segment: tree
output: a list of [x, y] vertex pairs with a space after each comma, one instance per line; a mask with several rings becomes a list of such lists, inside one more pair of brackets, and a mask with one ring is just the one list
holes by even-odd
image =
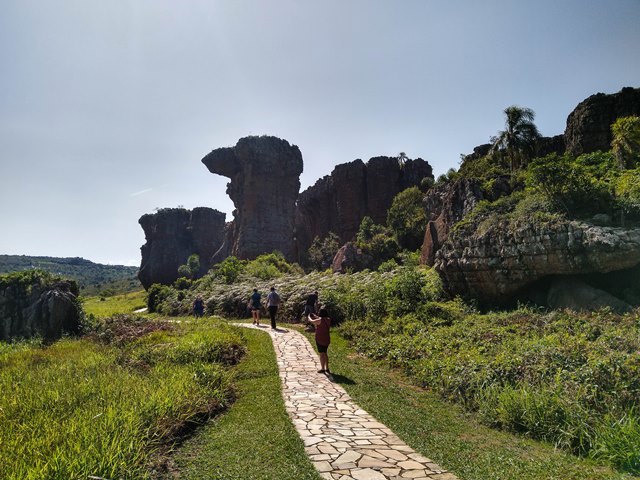
[[611, 127], [613, 138], [611, 144], [612, 150], [618, 161], [620, 169], [633, 169], [637, 165], [640, 158], [640, 117], [636, 116], [623, 117], [618, 118]]
[[330, 232], [321, 240], [317, 235], [308, 251], [309, 260], [313, 268], [317, 270], [322, 270], [328, 268], [331, 264], [335, 255], [339, 248], [339, 238], [334, 232]]
[[509, 161], [512, 174], [534, 156], [535, 150], [535, 141], [541, 136], [533, 122], [535, 115], [532, 109], [515, 106], [505, 108], [504, 113], [506, 117], [505, 124], [505, 130], [498, 132], [497, 136], [491, 138], [492, 146], [490, 152], [491, 154], [501, 153], [505, 155]]
[[423, 195], [419, 188], [414, 186], [407, 189], [399, 193], [394, 199], [391, 206], [388, 211], [387, 219], [387, 223], [389, 227], [393, 232], [400, 247], [412, 251], [420, 248], [424, 239], [424, 235], [426, 226], [426, 213], [423, 204]]
[[404, 166], [405, 163], [408, 158], [405, 152], [400, 152], [396, 158], [397, 158], [398, 162], [401, 167]]
[[200, 264], [199, 255], [193, 254], [188, 257], [187, 263], [179, 266], [178, 270], [178, 274], [182, 276], [190, 279], [194, 279], [198, 275], [200, 268]]

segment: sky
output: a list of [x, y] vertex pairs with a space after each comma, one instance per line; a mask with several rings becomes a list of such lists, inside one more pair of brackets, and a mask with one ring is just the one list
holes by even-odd
[[209, 173], [200, 159], [214, 148], [233, 146], [242, 136], [272, 134], [300, 147], [304, 162], [301, 191], [342, 163], [403, 152], [410, 158], [422, 157], [432, 165], [436, 176], [459, 166], [460, 154], [469, 153], [504, 127], [503, 109], [513, 104], [534, 109], [538, 128], [544, 136], [562, 134], [569, 114], [580, 101], [597, 92], [615, 93], [625, 86], [640, 87], [640, 0], [541, 0], [534, 2], [510, 0], [153, 0], [0, 0], [0, 253], [84, 258], [100, 263], [139, 265], [144, 236], [138, 218], [159, 208], [207, 206], [225, 212], [230, 222], [234, 206], [225, 193], [227, 178]]

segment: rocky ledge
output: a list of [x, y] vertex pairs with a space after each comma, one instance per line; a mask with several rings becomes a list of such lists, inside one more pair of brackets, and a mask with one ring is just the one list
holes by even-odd
[[77, 300], [78, 286], [74, 281], [58, 280], [44, 281], [35, 274], [32, 281], [0, 281], [0, 341], [6, 341], [15, 338], [28, 338], [36, 335], [46, 339], [57, 339], [65, 333], [78, 333], [81, 326], [81, 309]]
[[640, 228], [630, 229], [596, 226], [575, 221], [561, 221], [556, 223], [536, 224], [532, 223], [517, 227], [504, 222], [489, 231], [480, 233], [463, 229], [450, 235], [435, 256], [435, 267], [442, 277], [448, 291], [452, 294], [475, 298], [484, 303], [503, 303], [524, 289], [547, 277], [554, 276], [598, 274], [627, 270], [640, 265]]

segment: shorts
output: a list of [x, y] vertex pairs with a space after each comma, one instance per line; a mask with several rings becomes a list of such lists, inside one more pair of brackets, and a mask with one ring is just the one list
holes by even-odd
[[329, 345], [323, 345], [319, 344], [316, 342], [317, 349], [319, 353], [327, 353], [327, 352]]
[[315, 315], [315, 306], [311, 305], [305, 305], [304, 314], [306, 316], [307, 316], [311, 313], [314, 313]]

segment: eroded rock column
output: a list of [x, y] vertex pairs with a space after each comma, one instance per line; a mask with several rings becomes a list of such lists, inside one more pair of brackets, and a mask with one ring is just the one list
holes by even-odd
[[302, 156], [298, 147], [276, 137], [263, 136], [241, 138], [234, 147], [215, 149], [201, 160], [212, 173], [228, 177], [227, 192], [235, 206], [229, 253], [243, 259], [250, 259], [262, 254], [277, 250], [283, 253], [287, 259], [292, 260], [294, 256], [294, 210], [300, 187], [299, 177], [303, 170]]

